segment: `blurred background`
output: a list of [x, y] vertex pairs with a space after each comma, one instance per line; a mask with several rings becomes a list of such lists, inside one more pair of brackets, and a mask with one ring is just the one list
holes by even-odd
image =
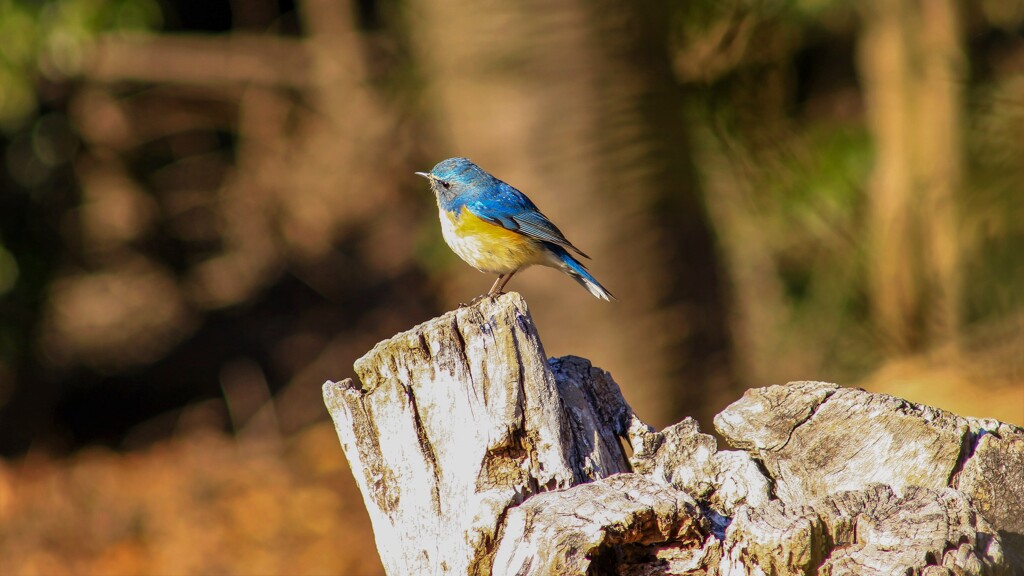
[[458, 261], [441, 240], [433, 196], [414, 174], [449, 156], [466, 156], [527, 193], [592, 260], [591, 270], [620, 300], [602, 303], [552, 269], [530, 269], [510, 283], [529, 303], [549, 355], [579, 354], [611, 372], [642, 419], [660, 427], [692, 414], [710, 431], [710, 418], [749, 387], [809, 378], [865, 387], [971, 415], [1024, 423], [1024, 0], [743, 0], [511, 2], [455, 0], [0, 0], [0, 547], [0, 574], [379, 574], [370, 528], [319, 395], [322, 382], [352, 376], [352, 362], [379, 341], [485, 292], [493, 280]]

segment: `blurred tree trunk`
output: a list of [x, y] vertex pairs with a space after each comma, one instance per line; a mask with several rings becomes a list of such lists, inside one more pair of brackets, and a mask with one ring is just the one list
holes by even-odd
[[869, 190], [869, 225], [871, 237], [869, 259], [870, 293], [877, 324], [889, 343], [901, 352], [955, 337], [959, 325], [960, 287], [955, 197], [962, 180], [962, 162], [960, 146], [961, 100], [960, 90], [962, 59], [957, 10], [955, 0], [873, 0], [864, 5], [860, 61], [869, 125], [876, 143], [876, 159]]
[[[478, 3], [465, 0], [441, 0], [409, 4], [422, 68], [447, 147], [435, 149], [436, 159], [464, 154], [529, 195], [576, 244], [595, 257], [591, 270], [620, 300], [610, 305], [591, 299], [565, 278], [549, 271], [530, 271], [516, 278], [508, 289], [526, 292], [539, 325], [545, 329], [548, 355], [571, 352], [604, 359], [604, 367], [620, 375], [631, 403], [657, 425], [675, 420], [682, 408], [712, 411], [717, 406], [703, 406], [713, 388], [728, 380], [727, 341], [715, 255], [705, 214], [698, 198], [689, 150], [685, 149], [684, 100], [671, 74], [666, 45], [668, 19], [654, 8], [605, 3]], [[457, 303], [483, 291], [491, 281], [460, 265], [463, 274], [447, 300]], [[580, 318], [606, 328], [581, 330]], [[664, 401], [667, 397], [680, 399], [676, 406]]]
[[924, 193], [922, 214], [926, 214], [923, 224], [923, 236], [928, 246], [924, 253], [926, 289], [931, 296], [931, 313], [927, 315], [927, 328], [933, 340], [956, 342], [961, 320], [961, 287], [959, 226], [957, 212], [957, 196], [964, 180], [962, 144], [964, 140], [961, 128], [963, 111], [962, 87], [966, 77], [966, 67], [957, 2], [953, 0], [920, 0], [922, 72], [917, 126], [922, 146], [921, 157], [917, 165], [920, 171], [920, 185]]
[[[694, 147], [699, 163], [704, 169], [704, 183], [706, 202], [719, 236], [723, 259], [728, 262], [729, 283], [732, 297], [729, 318], [733, 347], [733, 363], [738, 382], [744, 387], [754, 387], [772, 382], [784, 381], [789, 373], [798, 373], [804, 366], [794, 370], [795, 353], [780, 359], [780, 340], [785, 331], [786, 300], [783, 286], [773, 257], [778, 249], [753, 200], [755, 192], [750, 169], [751, 157], [740, 142], [715, 129], [713, 119], [709, 119], [705, 130], [709, 134], [697, 141], [702, 145]], [[780, 335], [772, 339], [765, 335]]]

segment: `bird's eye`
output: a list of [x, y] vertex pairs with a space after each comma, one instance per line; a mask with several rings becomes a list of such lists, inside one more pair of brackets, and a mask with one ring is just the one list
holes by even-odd
[[451, 183], [447, 181], [442, 181], [441, 183], [443, 187], [447, 190], [451, 188]]

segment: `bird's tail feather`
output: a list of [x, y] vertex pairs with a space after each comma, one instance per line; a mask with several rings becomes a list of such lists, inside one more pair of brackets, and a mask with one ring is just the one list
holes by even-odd
[[553, 246], [553, 250], [560, 264], [559, 268], [569, 275], [579, 283], [593, 295], [597, 298], [610, 301], [616, 298], [606, 289], [587, 271], [586, 267], [572, 256], [565, 250], [559, 246]]

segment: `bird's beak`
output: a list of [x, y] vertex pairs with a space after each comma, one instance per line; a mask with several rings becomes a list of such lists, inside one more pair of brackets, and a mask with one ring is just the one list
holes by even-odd
[[415, 172], [414, 174], [425, 178], [429, 180], [432, 180], [432, 175], [428, 173], [422, 172]]

